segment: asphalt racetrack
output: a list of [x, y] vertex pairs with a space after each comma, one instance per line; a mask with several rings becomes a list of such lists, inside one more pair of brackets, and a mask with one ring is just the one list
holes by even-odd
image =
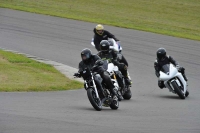
[[[104, 107], [102, 111], [95, 111], [89, 102], [86, 93], [84, 89], [69, 91], [47, 92], [0, 92], [0, 133], [200, 133], [200, 56], [200, 42], [191, 40], [183, 39], [139, 31], [114, 27], [104, 25], [105, 28], [116, 35], [121, 41], [123, 52], [129, 63], [129, 72], [132, 78], [133, 84], [131, 90], [133, 94], [131, 100], [121, 101], [118, 110], [114, 110]], [[96, 24], [92, 23], [83, 22], [61, 18], [5, 9], [0, 8], [0, 48], [17, 51], [58, 62], [77, 68], [80, 60], [80, 51], [84, 48], [90, 48], [95, 53], [97, 52], [90, 43], [93, 33], [93, 29]], [[182, 100], [176, 95], [169, 92], [166, 88], [162, 90], [157, 87], [157, 79], [154, 73], [154, 69], [153, 64], [156, 57], [156, 50], [160, 47], [164, 47], [170, 55], [186, 68], [190, 93], [189, 97], [184, 100]]]

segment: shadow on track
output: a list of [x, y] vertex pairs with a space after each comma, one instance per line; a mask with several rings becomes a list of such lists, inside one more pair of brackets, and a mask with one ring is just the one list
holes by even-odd
[[[96, 110], [92, 107], [91, 108], [89, 107], [73, 107], [74, 109], [79, 110], [84, 110], [91, 111], [95, 111], [100, 112]], [[117, 110], [119, 109], [115, 110], [110, 109], [110, 107], [103, 107], [101, 111], [119, 111]]]

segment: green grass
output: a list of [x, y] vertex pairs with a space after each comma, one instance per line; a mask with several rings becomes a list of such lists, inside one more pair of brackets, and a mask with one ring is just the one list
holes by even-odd
[[67, 78], [53, 67], [49, 65], [35, 61], [24, 56], [25, 55], [15, 54], [13, 53], [0, 50], [0, 91], [9, 91], [7, 92], [14, 91], [54, 91], [63, 90], [74, 89], [83, 88], [83, 83], [73, 80], [71, 80]]
[[[94, 0], [0, 0], [0, 7], [9, 8], [31, 12], [51, 15], [79, 20], [105, 24], [116, 26], [141, 30], [163, 34], [173, 36], [191, 39], [200, 40], [200, 0], [102, 0], [98, 1]], [[91, 25], [91, 31], [92, 29], [94, 25]]]

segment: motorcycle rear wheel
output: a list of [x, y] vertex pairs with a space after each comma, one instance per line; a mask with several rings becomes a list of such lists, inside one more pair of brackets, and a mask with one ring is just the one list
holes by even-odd
[[102, 109], [102, 104], [100, 99], [98, 98], [97, 97], [95, 91], [94, 92], [93, 88], [89, 88], [88, 90], [87, 88], [87, 95], [89, 100], [91, 104], [94, 108], [95, 109], [98, 111], [101, 111]]
[[129, 87], [128, 87], [127, 91], [124, 93], [123, 98], [127, 100], [131, 99], [132, 95], [132, 93]]

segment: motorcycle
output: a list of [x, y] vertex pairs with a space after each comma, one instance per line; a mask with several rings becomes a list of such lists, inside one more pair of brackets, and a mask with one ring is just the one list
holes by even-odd
[[[131, 86], [126, 84], [125, 81], [124, 77], [123, 76], [116, 65], [115, 67], [113, 63], [109, 63], [108, 62], [108, 60], [104, 60], [107, 64], [108, 63], [108, 68], [107, 71], [109, 72], [111, 79], [113, 82], [113, 83], [117, 89], [118, 95], [122, 96], [123, 98], [124, 99], [129, 100], [132, 96], [132, 94], [130, 88]], [[129, 79], [131, 79], [129, 75], [128, 73]]]
[[[122, 52], [122, 48], [120, 44], [119, 45], [119, 40], [117, 43], [113, 38], [109, 38], [108, 40], [110, 43], [110, 49], [114, 49], [113, 50], [118, 52], [118, 54], [117, 54], [119, 62], [123, 63], [127, 66], [128, 66], [128, 62], [127, 61], [123, 55]], [[94, 38], [92, 38], [91, 45], [95, 47], [94, 40]], [[130, 75], [129, 77], [130, 82], [131, 80]], [[129, 76], [129, 73], [128, 74]]]
[[[117, 97], [113, 97], [113, 95], [110, 90], [105, 83], [102, 82], [102, 79], [100, 75], [95, 72], [90, 71], [89, 69], [86, 69], [80, 73], [84, 80], [84, 87], [87, 92], [87, 95], [89, 100], [91, 104], [97, 111], [101, 111], [102, 110], [102, 106], [109, 107], [114, 110], [118, 109], [119, 105], [119, 102]], [[94, 78], [94, 77], [101, 81], [102, 88], [97, 88]], [[79, 76], [73, 75], [76, 77], [81, 77]], [[114, 90], [117, 91], [117, 88]], [[116, 83], [115, 86], [117, 86]]]
[[187, 83], [184, 79], [182, 75], [173, 64], [165, 64], [167, 65], [163, 65], [161, 71], [159, 72], [160, 74], [159, 79], [160, 81], [164, 81], [165, 88], [166, 86], [169, 90], [171, 92], [178, 95], [181, 99], [185, 99], [189, 94], [189, 92], [187, 88]]
[[[110, 49], [113, 49], [118, 52], [121, 53], [122, 49], [122, 48], [119, 41], [117, 43], [113, 38], [109, 38], [108, 41], [109, 41], [111, 45], [110, 44]], [[94, 38], [92, 38], [91, 45], [95, 47], [94, 40]]]

